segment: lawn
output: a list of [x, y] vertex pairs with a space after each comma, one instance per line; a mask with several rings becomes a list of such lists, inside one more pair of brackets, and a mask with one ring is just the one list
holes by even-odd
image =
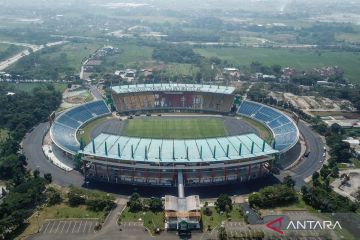
[[242, 48], [238, 47], [220, 48], [209, 47], [207, 48], [201, 48], [195, 49], [195, 51], [205, 57], [218, 57], [231, 63], [241, 65], [250, 65], [252, 61], [257, 61], [267, 65], [279, 64], [284, 67], [293, 67], [304, 70], [308, 70], [314, 67], [331, 66], [338, 66], [345, 70], [345, 76], [349, 78], [351, 81], [356, 82], [360, 81], [360, 68], [358, 67], [360, 64], [360, 53], [352, 52], [305, 49], [290, 49], [268, 48]]
[[227, 217], [225, 213], [221, 214], [216, 211], [214, 207], [209, 207], [212, 213], [210, 216], [205, 215], [204, 212], [205, 208], [202, 208], [202, 215], [203, 229], [204, 231], [208, 229], [208, 225], [212, 230], [216, 227], [220, 227], [222, 222], [222, 221], [226, 221], [231, 219], [231, 221], [236, 222], [244, 222], [244, 218], [238, 205], [233, 205], [233, 208], [229, 215], [229, 217]]
[[4, 141], [8, 136], [9, 132], [5, 129], [1, 129], [0, 127], [0, 142]]
[[354, 167], [356, 168], [360, 168], [360, 163], [359, 159], [354, 158], [350, 158], [352, 159], [350, 160], [353, 165], [354, 163]]
[[267, 143], [271, 143], [271, 142], [273, 138], [271, 131], [262, 124], [250, 118], [248, 118], [243, 116], [240, 118], [252, 126], [256, 129], [257, 129], [260, 134], [260, 137], [266, 141]]
[[139, 219], [141, 219], [140, 221], [144, 222], [144, 226], [150, 230], [153, 234], [155, 232], [156, 228], [163, 229], [164, 229], [164, 213], [162, 212], [155, 213], [151, 211], [142, 211], [135, 213], [129, 212], [128, 210], [130, 209], [126, 208], [122, 213], [119, 219], [119, 223], [124, 222], [139, 222]]
[[201, 118], [183, 119], [174, 119], [155, 118], [151, 119], [141, 119], [127, 120], [124, 129], [124, 135], [134, 137], [157, 138], [169, 139], [178, 138], [186, 139], [193, 138], [203, 138], [214, 137], [227, 136], [227, 132], [224, 125], [224, 121], [221, 119], [205, 119]]

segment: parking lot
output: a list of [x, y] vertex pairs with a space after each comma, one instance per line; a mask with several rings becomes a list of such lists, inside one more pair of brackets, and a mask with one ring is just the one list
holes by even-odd
[[50, 220], [45, 223], [41, 226], [40, 232], [44, 234], [91, 234], [95, 232], [95, 230], [94, 229], [98, 221], [94, 220]]

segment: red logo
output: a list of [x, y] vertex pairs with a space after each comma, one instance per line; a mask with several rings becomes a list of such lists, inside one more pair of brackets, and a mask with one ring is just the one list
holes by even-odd
[[285, 233], [281, 230], [282, 222], [284, 217], [279, 217], [281, 218], [278, 218], [266, 224], [266, 227], [280, 234], [284, 234]]

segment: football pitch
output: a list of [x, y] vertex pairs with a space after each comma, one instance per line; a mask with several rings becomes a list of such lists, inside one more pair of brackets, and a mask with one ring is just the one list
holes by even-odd
[[196, 118], [192, 119], [186, 118], [181, 119], [171, 118], [163, 119], [165, 118], [156, 118], [152, 119], [139, 119], [127, 120], [126, 124], [123, 131], [124, 135], [134, 137], [152, 138], [173, 139], [184, 139], [199, 138], [220, 137], [227, 136], [227, 132], [225, 128], [223, 119], [218, 119]]

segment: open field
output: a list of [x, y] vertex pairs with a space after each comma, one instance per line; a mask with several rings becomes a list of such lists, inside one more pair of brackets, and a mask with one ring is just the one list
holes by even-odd
[[225, 48], [215, 48], [209, 47], [207, 48], [201, 48], [195, 49], [195, 51], [205, 57], [218, 57], [231, 63], [241, 65], [248, 65], [252, 63], [250, 62], [257, 61], [267, 65], [279, 64], [284, 67], [293, 67], [305, 70], [311, 69], [315, 67], [330, 66], [340, 66], [345, 72], [345, 76], [349, 78], [351, 81], [356, 82], [360, 81], [360, 68], [358, 67], [360, 64], [360, 53], [347, 52], [305, 49], [286, 49], [264, 48], [237, 48], [233, 47]]
[[164, 215], [163, 211], [155, 213], [151, 211], [140, 211], [136, 213], [129, 212], [129, 208], [126, 208], [122, 213], [119, 219], [119, 223], [130, 222], [143, 222], [145, 227], [147, 228], [153, 233], [155, 232], [156, 228], [163, 229], [164, 229]]
[[164, 69], [164, 71], [165, 75], [169, 77], [171, 79], [172, 76], [176, 75], [189, 76], [193, 76], [198, 72], [199, 68], [194, 66], [191, 64], [168, 64]]
[[123, 51], [120, 55], [116, 55], [116, 60], [117, 64], [121, 64], [125, 66], [126, 67], [132, 67], [136, 66], [135, 63], [143, 62], [152, 60], [152, 55], [153, 49], [150, 47], [133, 45], [131, 44], [123, 44], [117, 47], [123, 49]]
[[350, 112], [332, 111], [311, 111], [312, 114], [318, 116], [322, 117], [333, 116], [344, 116], [345, 118], [352, 119], [360, 118], [360, 114], [359, 114], [355, 112]]
[[135, 137], [156, 138], [170, 139], [175, 138], [189, 139], [190, 138], [205, 138], [214, 137], [227, 136], [227, 132], [224, 125], [224, 121], [221, 119], [199, 119], [195, 118], [191, 119], [164, 119], [159, 118], [155, 119], [143, 119], [127, 120], [126, 124], [124, 128], [124, 135], [129, 136]]
[[59, 83], [52, 83], [48, 82], [50, 83], [0, 83], [0, 88], [3, 84], [3, 86], [7, 85], [6, 86], [14, 87], [13, 88], [18, 91], [23, 91], [29, 93], [31, 93], [32, 92], [34, 88], [40, 87], [44, 87], [49, 84], [53, 85], [57, 91], [58, 90], [60, 92], [64, 92], [67, 87], [67, 84]]

